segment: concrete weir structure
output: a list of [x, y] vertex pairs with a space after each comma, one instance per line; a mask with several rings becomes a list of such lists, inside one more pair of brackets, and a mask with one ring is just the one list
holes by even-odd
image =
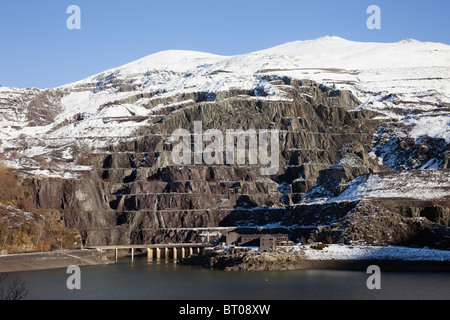
[[178, 243], [174, 244], [170, 243], [171, 244], [159, 244], [137, 245], [115, 245], [93, 246], [89, 246], [88, 249], [107, 250], [115, 250], [115, 259], [118, 260], [118, 250], [131, 250], [131, 259], [134, 260], [135, 250], [139, 249], [142, 250], [146, 250], [148, 259], [152, 259], [154, 258], [158, 259], [163, 258], [167, 258], [171, 257], [175, 259], [180, 258], [184, 258], [190, 256], [194, 254], [201, 254], [206, 247], [211, 247], [211, 244], [199, 243]]

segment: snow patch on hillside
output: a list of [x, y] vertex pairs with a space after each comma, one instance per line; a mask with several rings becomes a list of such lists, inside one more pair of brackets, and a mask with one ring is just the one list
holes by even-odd
[[445, 115], [435, 115], [425, 116], [410, 118], [404, 121], [407, 126], [411, 126], [412, 128], [409, 132], [409, 136], [413, 137], [417, 139], [421, 137], [426, 136], [432, 137], [438, 139], [443, 139], [450, 143], [450, 113]]
[[303, 252], [306, 259], [311, 260], [392, 260], [415, 261], [450, 261], [450, 251], [432, 249], [428, 248], [414, 248], [391, 246], [349, 246], [345, 245], [331, 244], [326, 247], [322, 250], [313, 249], [309, 246], [303, 246], [299, 247]]
[[427, 170], [425, 171], [404, 171], [393, 174], [376, 174], [362, 175], [347, 183], [346, 188], [338, 196], [326, 198], [326, 197], [315, 198], [312, 192], [317, 192], [318, 185], [309, 193], [304, 196], [299, 204], [308, 205], [322, 203], [345, 202], [352, 202], [364, 199], [379, 198], [396, 198], [403, 199], [407, 198], [417, 200], [450, 199], [450, 172], [439, 170]]

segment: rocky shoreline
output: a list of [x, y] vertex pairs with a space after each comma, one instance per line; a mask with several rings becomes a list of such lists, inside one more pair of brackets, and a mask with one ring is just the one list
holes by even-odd
[[106, 254], [96, 250], [57, 250], [59, 251], [31, 253], [0, 255], [0, 273], [9, 272], [16, 272], [38, 270], [48, 269], [63, 268], [73, 265], [79, 266], [105, 264], [112, 263], [112, 261], [107, 258]]
[[[354, 257], [343, 255], [338, 258], [331, 252], [321, 249], [313, 249], [310, 245], [306, 248], [285, 248], [277, 250], [263, 251], [246, 248], [222, 248], [218, 247], [202, 255], [196, 255], [180, 260], [178, 264], [187, 265], [195, 265], [208, 268], [214, 268], [227, 271], [279, 271], [286, 270], [319, 269], [344, 270], [366, 271], [369, 265], [376, 265], [385, 271], [418, 271], [441, 272], [450, 272], [450, 251], [444, 251], [435, 257], [417, 256], [417, 251], [410, 250], [410, 257], [400, 254], [388, 256], [369, 254], [362, 256], [355, 255]], [[316, 257], [311, 254], [310, 250], [320, 251], [320, 257]], [[351, 247], [346, 247], [345, 250], [352, 250]], [[373, 246], [370, 250], [375, 249]]]
[[304, 258], [300, 255], [290, 255], [279, 252], [271, 252], [267, 254], [258, 254], [251, 250], [239, 249], [235, 250], [234, 248], [228, 251], [217, 249], [203, 255], [194, 255], [179, 261], [179, 264], [190, 265], [196, 265], [205, 267], [221, 269], [227, 271], [234, 271], [239, 270], [246, 271], [269, 270], [293, 270], [302, 268], [304, 264]]

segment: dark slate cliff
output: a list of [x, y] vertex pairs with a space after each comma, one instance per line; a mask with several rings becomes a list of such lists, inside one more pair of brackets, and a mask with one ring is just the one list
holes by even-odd
[[[399, 168], [389, 168], [376, 162], [368, 155], [374, 146], [391, 142], [374, 139], [381, 123], [374, 112], [365, 110], [353, 111], [360, 103], [350, 92], [333, 90], [310, 81], [286, 79], [277, 84], [284, 89], [289, 99], [275, 101], [259, 98], [255, 92], [230, 91], [210, 97], [200, 93], [194, 97], [178, 97], [180, 102], [191, 98], [195, 102], [174, 107], [161, 109], [129, 139], [105, 149], [102, 153], [84, 154], [84, 161], [94, 168], [80, 180], [42, 179], [36, 178], [29, 182], [37, 207], [59, 209], [67, 226], [78, 229], [88, 244], [127, 243], [144, 243], [160, 241], [186, 241], [198, 239], [198, 228], [209, 228], [235, 226], [243, 228], [262, 227], [288, 232], [293, 240], [329, 241], [340, 242], [360, 241], [371, 244], [418, 244], [448, 248], [449, 199], [435, 198], [418, 204], [414, 199], [404, 199], [392, 206], [391, 199], [370, 199], [374, 205], [361, 206], [361, 199], [343, 202], [313, 202], [319, 198], [338, 197], [356, 177], [383, 172], [394, 175]], [[259, 165], [210, 165], [204, 164], [176, 165], [171, 162], [170, 154], [173, 147], [170, 137], [174, 130], [181, 128], [194, 132], [194, 121], [201, 121], [204, 130], [215, 129], [225, 133], [227, 129], [279, 129], [279, 171], [271, 176], [261, 175]], [[364, 217], [373, 217], [375, 207], [384, 214], [366, 225], [372, 231], [362, 232], [364, 224], [357, 222]], [[398, 229], [389, 226], [404, 223], [400, 236], [387, 236], [398, 233]], [[427, 222], [411, 220], [421, 216], [429, 218]], [[442, 150], [449, 147], [438, 145]]]

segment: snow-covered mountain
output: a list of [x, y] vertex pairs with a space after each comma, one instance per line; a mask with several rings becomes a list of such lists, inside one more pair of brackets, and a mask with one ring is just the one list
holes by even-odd
[[[46, 89], [0, 87], [0, 161], [34, 179], [30, 184], [36, 205], [43, 208], [63, 208], [67, 225], [83, 230], [93, 242], [126, 242], [149, 241], [161, 236], [159, 228], [176, 227], [210, 227], [236, 225], [297, 227], [297, 235], [308, 226], [356, 223], [353, 215], [342, 217], [354, 208], [354, 202], [377, 201], [385, 204], [384, 217], [400, 214], [437, 216], [433, 221], [448, 227], [450, 192], [448, 173], [450, 166], [450, 45], [408, 39], [395, 43], [362, 43], [329, 36], [313, 40], [293, 42], [264, 50], [236, 56], [223, 56], [200, 52], [176, 50], [163, 51], [62, 87]], [[275, 177], [262, 177], [251, 167], [172, 166], [167, 161], [168, 135], [180, 126], [188, 130], [194, 120], [205, 120], [205, 127], [223, 130], [250, 127], [280, 129], [280, 171]], [[406, 234], [415, 234], [415, 221], [404, 224]], [[376, 205], [361, 205], [356, 216], [368, 208], [377, 212]], [[93, 226], [113, 231], [105, 238]]]

